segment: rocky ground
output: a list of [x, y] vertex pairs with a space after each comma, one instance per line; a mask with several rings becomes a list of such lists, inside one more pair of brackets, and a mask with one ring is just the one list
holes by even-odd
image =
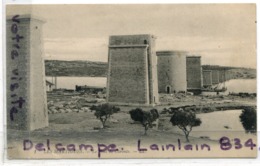
[[100, 104], [105, 102], [105, 99], [104, 94], [98, 93], [100, 94], [95, 94], [81, 93], [73, 91], [59, 91], [47, 92], [48, 109], [48, 113], [50, 114], [63, 113], [68, 113], [75, 112], [79, 113], [84, 112], [90, 112], [89, 107], [94, 104]]
[[[203, 114], [208, 112], [232, 109], [240, 109], [245, 106], [256, 106], [256, 98], [254, 95], [244, 96], [243, 97], [234, 95], [226, 96], [197, 96], [180, 94], [176, 95], [160, 95], [161, 104], [155, 107], [159, 112], [160, 114], [158, 126], [148, 130], [148, 134], [144, 136], [144, 129], [141, 123], [133, 122], [128, 111], [137, 107], [131, 106], [120, 106], [120, 111], [110, 117], [106, 123], [107, 128], [101, 129], [101, 122], [95, 117], [94, 112], [90, 110], [90, 106], [105, 103], [105, 94], [94, 94], [80, 93], [72, 91], [55, 91], [48, 94], [49, 127], [47, 127], [30, 132], [8, 130], [7, 134], [8, 144], [8, 150], [13, 158], [22, 155], [20, 154], [38, 158], [41, 157], [55, 157], [59, 158], [59, 154], [51, 155], [42, 155], [38, 156], [34, 154], [28, 154], [35, 151], [28, 151], [28, 153], [24, 153], [23, 148], [23, 140], [30, 139], [33, 143], [42, 142], [45, 144], [47, 139], [51, 141], [51, 146], [55, 148], [55, 143], [61, 143], [64, 145], [73, 143], [78, 144], [83, 143], [96, 145], [99, 143], [108, 144], [115, 143], [119, 146], [129, 146], [129, 148], [136, 148], [138, 139], [142, 141], [142, 146], [149, 145], [155, 143], [159, 145], [168, 143], [177, 144], [179, 140], [183, 144], [187, 144], [186, 140], [182, 132], [177, 127], [173, 127], [169, 121], [172, 115], [164, 109], [171, 107], [196, 106], [196, 113]], [[219, 144], [217, 140], [214, 140], [209, 137], [205, 137], [202, 131], [200, 135], [197, 130], [196, 136], [190, 135], [190, 144], [208, 144], [216, 149], [219, 149]], [[205, 157], [207, 154], [198, 153], [194, 154], [184, 153], [174, 153], [174, 156], [168, 156], [171, 157], [185, 155], [189, 157], [194, 156], [200, 156]], [[230, 130], [225, 128], [225, 124], [221, 124], [221, 131], [217, 132], [223, 132], [223, 135]], [[88, 156], [74, 155], [75, 158], [81, 157], [82, 158], [88, 157], [93, 158], [98, 156]], [[253, 156], [257, 153], [249, 151], [248, 156]], [[142, 109], [147, 110], [151, 109], [151, 107], [143, 107]], [[207, 129], [215, 133], [214, 129]], [[231, 152], [226, 155], [233, 156]], [[257, 136], [253, 136], [254, 142]], [[160, 156], [161, 151], [156, 156]], [[244, 157], [244, 152], [240, 154]], [[215, 152], [210, 154], [214, 156]], [[238, 155], [237, 152], [233, 154]], [[151, 156], [156, 154], [149, 154]], [[128, 156], [121, 156], [124, 158]]]
[[[188, 95], [180, 93], [181, 94], [160, 94], [160, 104], [152, 108], [157, 108], [160, 113], [165, 108], [173, 107], [192, 106], [196, 106], [197, 108], [201, 108], [197, 113], [206, 112], [212, 112], [209, 110], [207, 110], [212, 108], [212, 111], [221, 110], [234, 109], [238, 109], [244, 106], [256, 106], [256, 94], [243, 94], [221, 95], [199, 95], [197, 96], [189, 94]], [[48, 92], [47, 100], [48, 100], [48, 114], [66, 113], [77, 112], [75, 113], [92, 112], [89, 108], [90, 106], [95, 105], [101, 104], [106, 102], [105, 98], [105, 94], [99, 93], [97, 94], [81, 93], [73, 91], [63, 91], [62, 90], [58, 91]], [[136, 107], [132, 106], [121, 106], [121, 109], [127, 112]], [[143, 108], [148, 110], [153, 107], [145, 107]], [[210, 104], [210, 108], [208, 108]]]
[[[71, 131], [80, 133], [85, 132], [91, 132], [95, 133], [100, 131], [101, 122], [94, 115], [94, 111], [90, 110], [90, 106], [105, 103], [105, 95], [100, 93], [98, 94], [92, 94], [73, 92], [55, 91], [48, 94], [48, 104], [49, 120], [50, 126], [42, 131], [47, 132], [60, 132], [62, 133]], [[159, 122], [156, 129], [156, 126], [151, 132], [168, 132], [173, 134], [176, 133], [169, 121], [172, 115], [167, 109], [171, 107], [175, 108], [186, 107], [193, 107], [197, 114], [217, 111], [241, 109], [248, 106], [256, 106], [256, 96], [254, 95], [240, 96], [235, 94], [226, 96], [205, 96], [199, 95], [199, 96], [179, 94], [174, 95], [160, 94], [160, 100], [161, 104], [154, 107], [141, 107], [145, 110], [149, 110], [152, 108], [156, 108], [160, 115]], [[109, 118], [106, 124], [109, 127], [104, 132], [121, 133], [127, 132], [132, 133], [139, 133], [135, 136], [141, 136], [144, 132], [142, 125], [133, 121], [130, 116], [129, 111], [136, 108], [136, 106], [120, 106], [120, 112], [113, 115]], [[213, 128], [208, 130], [214, 130]]]

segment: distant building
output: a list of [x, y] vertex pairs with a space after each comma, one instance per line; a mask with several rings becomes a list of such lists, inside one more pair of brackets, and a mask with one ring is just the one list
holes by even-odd
[[53, 90], [54, 86], [54, 84], [47, 80], [46, 81], [46, 91], [48, 92]]
[[121, 36], [110, 36], [109, 41], [109, 48], [108, 59], [109, 67], [108, 71], [107, 88], [107, 102], [115, 104], [148, 105], [155, 104], [159, 102], [158, 91], [157, 68], [157, 58], [155, 52], [155, 37], [152, 35], [123, 35]]
[[201, 93], [202, 83], [202, 73], [201, 60], [201, 56], [187, 56], [186, 60], [187, 74], [187, 91], [193, 92], [196, 93]]
[[157, 61], [158, 67], [158, 85], [159, 93], [169, 93], [186, 92], [187, 88], [186, 73], [186, 57], [187, 53], [183, 51], [158, 51], [157, 53], [156, 51], [158, 62]]

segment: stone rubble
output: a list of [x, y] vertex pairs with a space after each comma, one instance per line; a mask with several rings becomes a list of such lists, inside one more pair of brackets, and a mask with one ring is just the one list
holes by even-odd
[[75, 92], [69, 92], [71, 93], [66, 92], [62, 93], [64, 92], [61, 90], [57, 91], [48, 92], [48, 98], [47, 96], [48, 101], [47, 106], [48, 104], [48, 114], [67, 113], [75, 112], [80, 113], [87, 112], [91, 112], [90, 107], [91, 106], [97, 104], [105, 103], [105, 99], [104, 98], [105, 94], [100, 94], [102, 93], [96, 94], [82, 94]]

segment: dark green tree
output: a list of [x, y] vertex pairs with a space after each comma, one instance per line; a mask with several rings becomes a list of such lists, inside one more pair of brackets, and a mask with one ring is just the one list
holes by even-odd
[[189, 135], [192, 130], [193, 127], [200, 126], [202, 122], [201, 121], [200, 119], [196, 117], [196, 115], [193, 111], [189, 110], [185, 111], [181, 108], [179, 109], [174, 111], [174, 112], [170, 120], [173, 126], [177, 126], [179, 128], [184, 132], [186, 139], [187, 142], [189, 142]]
[[159, 118], [159, 114], [157, 110], [156, 109], [152, 109], [149, 111], [145, 111], [139, 108], [135, 108], [137, 109], [130, 110], [129, 112], [132, 120], [140, 122], [143, 126], [145, 130], [145, 133], [144, 133], [146, 136], [148, 129], [153, 127], [153, 124], [151, 124]]
[[111, 115], [120, 111], [120, 108], [112, 105], [106, 104], [102, 104], [97, 106], [94, 105], [90, 107], [90, 110], [95, 111], [94, 115], [101, 121], [103, 127], [105, 127], [105, 124], [107, 120]]
[[253, 107], [245, 107], [242, 112], [240, 116], [240, 120], [247, 134], [248, 133], [256, 133], [257, 129], [256, 113], [256, 109]]

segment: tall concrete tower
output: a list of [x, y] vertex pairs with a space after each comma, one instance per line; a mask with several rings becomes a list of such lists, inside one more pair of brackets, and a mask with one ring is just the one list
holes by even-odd
[[201, 56], [187, 56], [186, 60], [187, 74], [187, 90], [194, 93], [198, 94], [201, 93], [202, 83], [202, 73], [201, 60]]
[[213, 85], [212, 84], [212, 71], [210, 70], [203, 70], [202, 74], [203, 72], [203, 86], [205, 87]]
[[219, 70], [212, 70], [212, 84], [218, 84], [219, 82]]
[[108, 58], [109, 66], [107, 84], [107, 102], [117, 104], [126, 104], [149, 105], [159, 103], [158, 94], [157, 69], [157, 61], [155, 53], [155, 37], [151, 35], [123, 35], [121, 36], [110, 36], [109, 41], [109, 51]]
[[7, 128], [11, 129], [26, 130], [32, 130], [48, 126], [48, 117], [45, 86], [45, 73], [43, 55], [42, 29], [43, 21], [32, 17], [31, 15], [13, 15], [7, 18], [6, 33], [6, 40], [7, 44], [6, 51], [6, 66], [7, 112]]
[[219, 82], [221, 83], [226, 81], [226, 73], [225, 69], [221, 69], [223, 70], [219, 70]]
[[181, 91], [186, 92], [187, 88], [186, 73], [186, 57], [187, 53], [183, 51], [159, 51], [155, 54], [157, 54], [158, 62], [158, 81], [159, 93], [170, 93], [179, 92]]

